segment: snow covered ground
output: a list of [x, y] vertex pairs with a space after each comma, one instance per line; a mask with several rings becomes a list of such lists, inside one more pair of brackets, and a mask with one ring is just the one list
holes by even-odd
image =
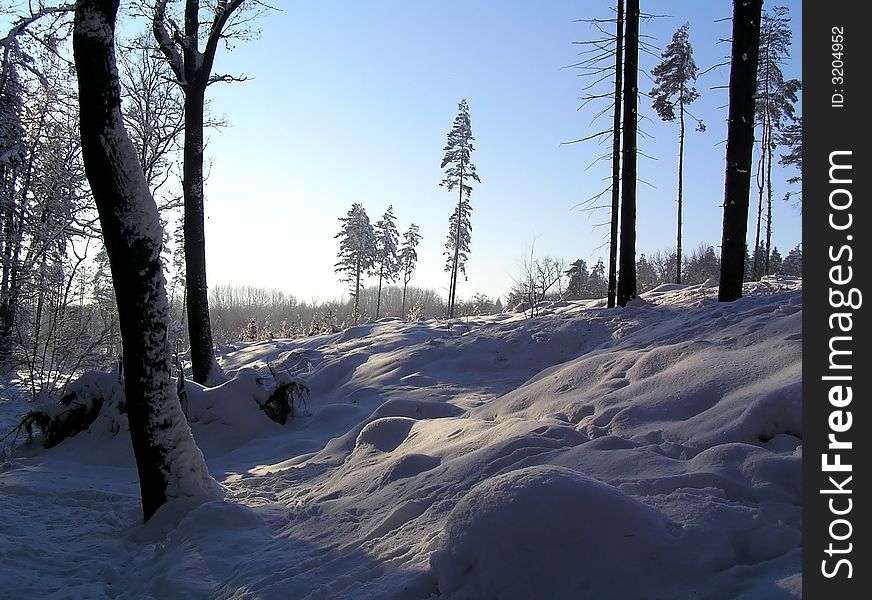
[[[51, 449], [28, 448], [0, 466], [0, 590], [4, 598], [597, 599], [772, 599], [801, 597], [801, 289], [798, 281], [780, 280], [749, 286], [743, 300], [718, 305], [715, 287], [663, 286], [617, 311], [592, 301], [556, 305], [535, 320], [516, 315], [476, 318], [451, 330], [433, 321], [410, 324], [388, 319], [329, 336], [239, 345], [222, 356], [222, 364], [235, 378], [218, 389], [189, 388], [191, 425], [214, 476], [226, 489], [226, 500], [195, 507], [165, 506], [146, 526], [139, 523], [138, 487], [124, 416], [101, 415], [91, 429]], [[270, 384], [266, 362], [306, 380], [312, 392], [304, 413], [283, 427], [267, 419], [252, 398]], [[4, 424], [21, 412], [21, 402], [0, 403]]]

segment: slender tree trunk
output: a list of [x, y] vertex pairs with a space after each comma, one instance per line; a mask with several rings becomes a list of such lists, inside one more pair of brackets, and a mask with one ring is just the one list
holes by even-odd
[[733, 18], [731, 64], [729, 88], [729, 110], [727, 143], [723, 232], [721, 252], [721, 273], [719, 291], [719, 301], [726, 302], [741, 298], [744, 267], [754, 135], [755, 100], [760, 37], [760, 26], [763, 0], [737, 1], [733, 2]]
[[679, 103], [679, 145], [678, 168], [678, 198], [677, 221], [677, 246], [676, 269], [676, 283], [681, 284], [682, 272], [682, 221], [683, 199], [683, 157], [685, 137], [685, 117], [684, 102], [680, 98]]
[[360, 290], [361, 268], [361, 257], [358, 252], [356, 267], [355, 293], [354, 308], [353, 316], [354, 324], [357, 324], [359, 319], [359, 302]]
[[[763, 199], [765, 187], [765, 180], [763, 174], [765, 167], [765, 151], [761, 148], [761, 155], [758, 167], [757, 185], [758, 193], [758, 202], [756, 212], [756, 218], [755, 237], [753, 257], [753, 268], [752, 277], [755, 281], [760, 279], [760, 271], [761, 259], [759, 250], [760, 244], [762, 227]], [[763, 144], [766, 144], [767, 134], [764, 126], [762, 134]]]
[[620, 192], [621, 130], [623, 46], [624, 6], [623, 0], [617, 0], [615, 67], [615, 78], [613, 124], [612, 175], [610, 237], [609, 256], [608, 291], [608, 308], [616, 306], [617, 280], [617, 264]]
[[459, 260], [460, 230], [461, 226], [462, 208], [463, 183], [464, 179], [463, 164], [461, 167], [459, 189], [459, 196], [457, 208], [455, 247], [453, 262], [452, 275], [450, 288], [449, 311], [448, 317], [450, 321], [454, 315], [457, 281], [458, 277]]
[[183, 155], [184, 235], [184, 245], [186, 265], [187, 311], [193, 380], [201, 385], [219, 384], [224, 377], [215, 360], [208, 302], [208, 290], [206, 276], [203, 169], [204, 155], [204, 141], [203, 137], [204, 119], [205, 87], [191, 86], [185, 92], [185, 132]]
[[380, 312], [381, 295], [382, 291], [383, 275], [383, 266], [381, 266], [379, 274], [379, 281], [377, 297], [377, 308], [375, 316], [375, 319], [378, 320]]
[[766, 167], [766, 182], [767, 198], [766, 221], [765, 253], [764, 258], [764, 275], [770, 275], [770, 269], [771, 240], [772, 228], [772, 185], [773, 133], [773, 127], [771, 121], [771, 115], [767, 114], [768, 128], [768, 138], [765, 151], [767, 156]]
[[144, 517], [147, 521], [169, 498], [188, 497], [211, 499], [220, 497], [220, 488], [209, 476], [203, 457], [184, 418], [170, 374], [171, 349], [168, 341], [169, 311], [160, 257], [162, 238], [158, 211], [136, 158], [135, 149], [124, 128], [120, 110], [120, 90], [114, 52], [114, 32], [119, 0], [77, 0], [73, 38], [73, 49], [79, 85], [81, 144], [84, 164], [99, 215], [116, 294], [122, 336], [126, 403], [133, 448], [139, 475]]
[[402, 298], [401, 319], [406, 319], [405, 307], [406, 303], [406, 296], [408, 281], [404, 279], [404, 284]]
[[617, 302], [618, 306], [624, 306], [637, 295], [635, 254], [636, 232], [637, 139], [638, 68], [640, 0], [628, 0], [627, 4], [625, 73], [624, 96], [623, 142], [623, 158], [619, 271]]

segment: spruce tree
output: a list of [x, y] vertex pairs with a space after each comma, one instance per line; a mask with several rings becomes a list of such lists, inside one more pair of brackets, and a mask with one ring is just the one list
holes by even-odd
[[399, 265], [403, 280], [403, 289], [401, 311], [401, 317], [406, 318], [405, 311], [407, 287], [412, 277], [417, 265], [418, 256], [416, 249], [421, 239], [418, 226], [413, 222], [409, 228], [403, 235], [403, 244], [399, 251]]
[[379, 282], [378, 284], [377, 303], [375, 319], [379, 319], [380, 311], [382, 286], [384, 281], [391, 282], [395, 281], [399, 275], [400, 266], [397, 247], [399, 235], [396, 225], [396, 218], [390, 205], [381, 218], [374, 227], [375, 243], [374, 261], [372, 271], [372, 275], [378, 275]]
[[473, 181], [480, 182], [475, 166], [471, 161], [471, 154], [474, 150], [469, 109], [466, 100], [462, 99], [458, 106], [458, 112], [451, 129], [447, 135], [447, 143], [444, 149], [445, 154], [440, 165], [445, 171], [445, 176], [440, 185], [451, 191], [457, 188], [458, 192], [457, 204], [449, 221], [449, 233], [446, 245], [447, 262], [445, 271], [450, 273], [448, 319], [453, 318], [456, 300], [456, 291], [459, 271], [466, 275], [465, 266], [468, 256], [471, 237], [471, 226], [470, 217], [472, 209], [469, 200], [472, 189], [469, 182]]
[[350, 284], [350, 293], [354, 299], [352, 318], [355, 324], [359, 318], [359, 302], [362, 276], [371, 269], [374, 263], [375, 249], [375, 236], [373, 228], [363, 206], [359, 203], [354, 203], [346, 216], [339, 219], [342, 223], [342, 229], [333, 237], [340, 238], [339, 260], [334, 266], [334, 272], [342, 275], [341, 280]]
[[675, 121], [678, 108], [679, 138], [678, 150], [677, 223], [676, 283], [681, 283], [682, 251], [683, 168], [684, 161], [685, 117], [686, 113], [697, 121], [697, 131], [705, 131], [703, 123], [687, 113], [687, 107], [699, 97], [699, 93], [692, 85], [697, 78], [698, 69], [693, 58], [693, 50], [689, 40], [689, 23], [686, 23], [674, 33], [672, 40], [660, 57], [664, 60], [651, 71], [656, 85], [651, 93], [653, 100], [653, 107], [663, 121]]

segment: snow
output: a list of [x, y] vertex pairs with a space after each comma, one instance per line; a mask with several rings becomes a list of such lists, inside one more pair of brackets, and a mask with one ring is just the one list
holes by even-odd
[[[801, 594], [801, 282], [782, 278], [746, 285], [746, 298], [720, 305], [713, 286], [661, 286], [622, 309], [606, 309], [600, 300], [549, 305], [547, 315], [527, 320], [521, 313], [473, 318], [460, 325], [386, 319], [327, 336], [236, 345], [219, 359], [231, 381], [210, 389], [188, 382], [188, 421], [215, 478], [225, 489], [226, 499], [197, 504], [177, 500], [162, 508], [148, 524], [141, 524], [136, 475], [124, 416], [105, 411], [89, 429], [53, 448], [26, 447], [0, 466], [0, 585], [8, 598], [394, 598], [398, 599], [561, 598], [798, 598]], [[298, 377], [312, 389], [307, 403], [286, 426], [270, 421], [258, 407], [274, 384], [266, 360], [281, 378]], [[17, 402], [6, 401], [0, 412], [20, 410]]]

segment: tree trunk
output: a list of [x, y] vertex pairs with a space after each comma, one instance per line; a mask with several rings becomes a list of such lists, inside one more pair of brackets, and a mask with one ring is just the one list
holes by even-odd
[[187, 311], [193, 381], [203, 385], [213, 385], [222, 382], [224, 376], [215, 359], [208, 303], [208, 290], [206, 278], [203, 168], [204, 152], [204, 115], [205, 87], [192, 86], [186, 89], [185, 100], [185, 127], [183, 169], [184, 220], [184, 245], [186, 265]]
[[[765, 159], [765, 153], [761, 148], [761, 155], [758, 168], [759, 168], [757, 184], [758, 188], [758, 203], [756, 213], [755, 239], [754, 243], [752, 279], [756, 281], [760, 279], [760, 263], [761, 259], [759, 251], [762, 227], [763, 201], [765, 182], [763, 174]], [[767, 136], [764, 128], [762, 135], [764, 145]]]
[[355, 293], [355, 297], [353, 313], [353, 319], [355, 326], [358, 322], [359, 318], [359, 300], [360, 290], [361, 268], [361, 260], [360, 251], [358, 251], [356, 266]]
[[455, 244], [455, 248], [453, 260], [452, 276], [450, 288], [449, 311], [448, 316], [449, 320], [453, 318], [454, 314], [459, 263], [459, 247], [461, 238], [460, 234], [462, 213], [463, 178], [463, 164], [459, 167], [461, 168], [459, 187], [459, 196], [457, 209]]
[[119, 0], [77, 0], [73, 46], [79, 86], [81, 138], [83, 161], [99, 215], [116, 294], [122, 338], [126, 404], [133, 448], [139, 475], [144, 517], [147, 521], [168, 499], [183, 497], [212, 499], [220, 497], [220, 488], [210, 477], [203, 457], [184, 418], [170, 374], [171, 350], [168, 339], [169, 311], [160, 256], [162, 237], [158, 211], [136, 158], [135, 149], [124, 128], [120, 110], [120, 89], [115, 62], [114, 43], [115, 21]]
[[617, 282], [617, 263], [620, 191], [621, 112], [622, 104], [622, 76], [623, 44], [624, 6], [623, 0], [617, 0], [615, 67], [615, 78], [613, 124], [612, 175], [610, 237], [609, 258], [608, 291], [608, 307], [612, 309], [616, 305]]
[[682, 253], [682, 220], [683, 198], [683, 156], [685, 136], [684, 102], [680, 98], [679, 103], [679, 144], [678, 167], [678, 198], [677, 221], [677, 240], [676, 263], [676, 283], [681, 285]]
[[406, 319], [405, 307], [406, 303], [406, 296], [408, 281], [404, 279], [404, 284], [402, 298], [402, 304], [400, 317], [404, 320]]
[[721, 254], [721, 271], [718, 301], [725, 302], [736, 300], [742, 296], [742, 289], [751, 179], [751, 170], [754, 140], [755, 100], [760, 37], [760, 26], [763, 0], [737, 1], [733, 5], [732, 51], [729, 90], [729, 109], [726, 163], [724, 214]]
[[766, 221], [765, 253], [764, 258], [764, 267], [763, 272], [765, 276], [770, 274], [771, 237], [772, 231], [772, 197], [773, 193], [772, 188], [773, 132], [773, 127], [771, 121], [771, 115], [767, 114], [768, 128], [768, 138], [765, 151], [767, 156], [766, 167], [766, 184], [767, 198]]
[[623, 157], [619, 275], [617, 295], [617, 305], [624, 306], [637, 295], [635, 255], [636, 228], [637, 127], [638, 77], [639, 25], [640, 11], [639, 0], [628, 0], [627, 4], [625, 76], [624, 93]]
[[375, 317], [376, 320], [378, 320], [380, 312], [381, 295], [382, 291], [383, 275], [383, 266], [381, 266], [379, 274], [379, 282], [377, 296], [377, 307]]

